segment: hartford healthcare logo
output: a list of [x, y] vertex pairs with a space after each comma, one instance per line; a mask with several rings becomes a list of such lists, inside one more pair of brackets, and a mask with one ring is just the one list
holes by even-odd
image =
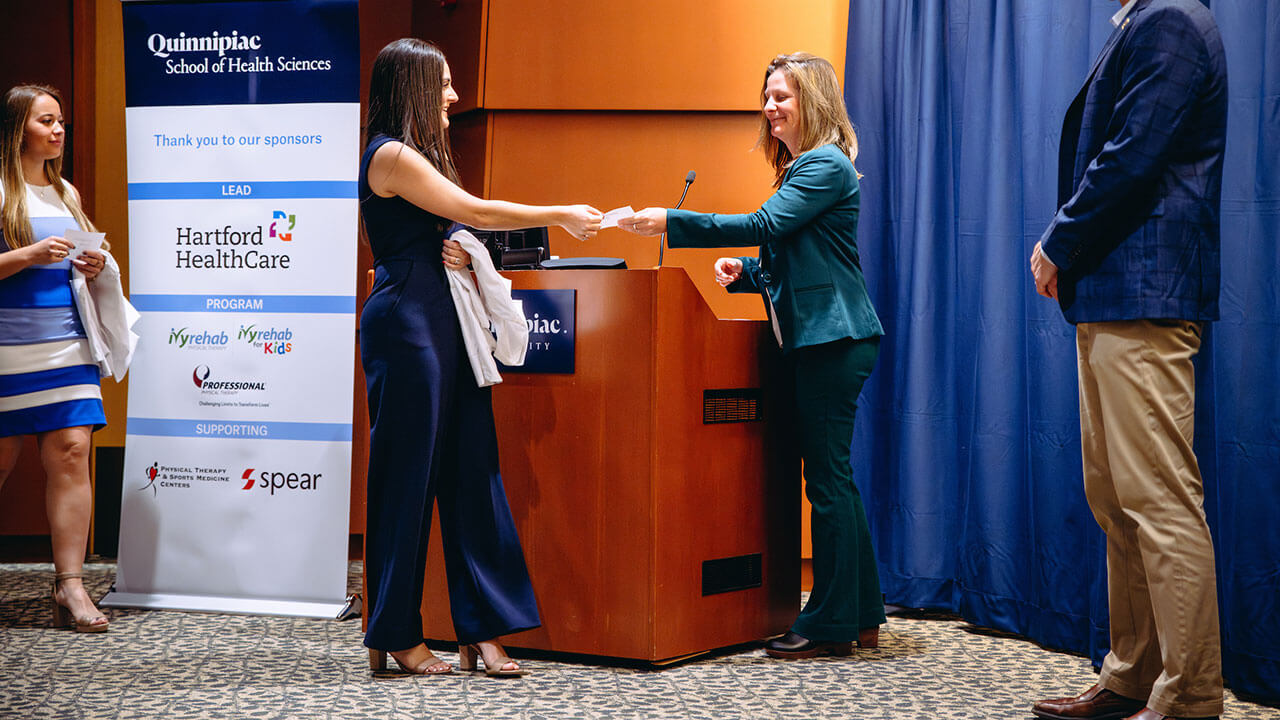
[[316, 491], [323, 473], [265, 470], [260, 471], [255, 468], [248, 468], [243, 471], [241, 478], [245, 483], [241, 490], [248, 491], [255, 489], [266, 490], [273, 498], [278, 491], [282, 493], [312, 491]]
[[272, 220], [269, 226], [269, 237], [278, 239], [283, 242], [291, 242], [293, 239], [293, 229], [296, 223], [296, 215], [290, 214], [285, 211], [279, 210], [274, 210], [272, 216]]

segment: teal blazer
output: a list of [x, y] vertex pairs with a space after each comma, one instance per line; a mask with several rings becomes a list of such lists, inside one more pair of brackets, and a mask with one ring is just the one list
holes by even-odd
[[780, 330], [784, 352], [846, 338], [859, 339], [883, 335], [883, 330], [867, 292], [856, 243], [859, 208], [859, 182], [851, 159], [834, 145], [824, 145], [799, 155], [788, 170], [779, 189], [755, 213], [730, 215], [669, 209], [666, 222], [670, 247], [736, 247], [760, 245], [759, 259], [744, 256], [742, 277], [727, 288], [730, 292], [766, 292]]

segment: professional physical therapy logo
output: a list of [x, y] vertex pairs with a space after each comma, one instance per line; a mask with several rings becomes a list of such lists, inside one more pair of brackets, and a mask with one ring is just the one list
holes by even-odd
[[190, 464], [162, 464], [156, 460], [142, 472], [147, 482], [139, 490], [143, 491], [151, 489], [155, 498], [158, 494], [158, 489], [190, 489], [193, 485], [201, 483], [229, 483], [231, 478], [226, 468], [208, 467]]
[[214, 30], [205, 34], [190, 34], [180, 30], [176, 36], [155, 32], [146, 37], [146, 47], [152, 55], [165, 61], [165, 73], [171, 75], [327, 71], [333, 69], [333, 61], [326, 58], [302, 58], [280, 55], [273, 57], [262, 52], [265, 44], [261, 35], [242, 34], [236, 29], [228, 35]]
[[267, 490], [269, 495], [273, 496], [277, 493], [311, 491], [316, 491], [323, 473], [317, 472], [308, 472], [265, 470], [260, 471], [252, 467], [244, 470], [240, 478], [245, 481], [242, 490], [249, 491], [255, 488]]
[[202, 393], [209, 394], [213, 393], [228, 394], [244, 391], [265, 391], [265, 383], [257, 380], [235, 379], [226, 379], [216, 378], [211, 381], [212, 369], [206, 365], [198, 365], [193, 369], [192, 380], [194, 384]]
[[246, 326], [241, 324], [237, 337], [237, 341], [243, 341], [255, 349], [260, 349], [264, 355], [281, 356], [294, 352], [294, 332], [290, 327], [280, 328], [273, 327], [262, 329], [258, 328], [256, 324]]
[[183, 350], [224, 350], [230, 341], [230, 336], [225, 330], [211, 331], [209, 329], [195, 328], [188, 327], [170, 328], [168, 338], [168, 345]]
[[[236, 270], [289, 270], [292, 257], [286, 252], [274, 252], [274, 246], [267, 250], [267, 240], [291, 243], [295, 241], [296, 215], [283, 210], [274, 210], [268, 225], [244, 226], [227, 225], [211, 227], [175, 226], [176, 269]], [[224, 188], [224, 194], [237, 194]]]

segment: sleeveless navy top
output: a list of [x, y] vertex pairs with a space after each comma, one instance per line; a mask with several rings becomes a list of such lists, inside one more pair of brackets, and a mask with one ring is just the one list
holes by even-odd
[[[452, 222], [424, 210], [398, 196], [388, 198], [380, 197], [373, 192], [368, 181], [369, 165], [376, 151], [383, 145], [396, 139], [383, 135], [376, 135], [365, 149], [360, 164], [358, 189], [361, 214], [375, 261], [394, 256], [422, 256], [425, 252], [438, 259], [442, 241]], [[442, 263], [436, 263], [436, 269], [443, 279], [444, 269]]]

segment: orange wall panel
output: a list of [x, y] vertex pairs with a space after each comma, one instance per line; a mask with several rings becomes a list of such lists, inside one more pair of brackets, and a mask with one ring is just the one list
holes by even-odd
[[491, 109], [523, 109], [756, 110], [766, 62], [776, 54], [803, 50], [824, 56], [838, 68], [843, 68], [848, 20], [848, 0], [794, 0], [785, 4], [763, 0], [614, 0], [488, 0], [486, 65], [482, 106]]
[[[772, 173], [760, 152], [754, 150], [758, 118], [757, 113], [603, 113], [494, 112], [492, 118], [488, 197], [535, 204], [589, 203], [602, 211], [629, 204], [637, 210], [649, 206], [673, 206], [679, 198], [688, 170], [698, 172], [684, 205], [686, 209], [732, 213], [755, 211], [772, 193]], [[692, 280], [720, 318], [764, 319], [765, 315], [759, 296], [747, 294], [731, 295], [714, 283], [711, 267], [715, 258], [726, 255], [755, 255], [756, 248], [708, 250], [667, 249], [663, 264], [689, 268]], [[551, 230], [551, 252], [559, 256], [620, 256], [633, 268], [656, 266], [658, 258], [658, 240], [608, 228], [591, 241], [579, 242], [557, 227]]]
[[[121, 4], [114, 0], [96, 0], [93, 54], [95, 59], [91, 81], [94, 85], [92, 154], [93, 196], [86, 199], [92, 210], [92, 218], [99, 230], [105, 232], [113, 255], [121, 269], [123, 286], [127, 289], [129, 278], [129, 254], [125, 131], [125, 116], [123, 54], [123, 26]], [[126, 418], [126, 400], [129, 375], [126, 381], [117, 383], [113, 378], [103, 378], [101, 384], [107, 426], [94, 435], [95, 446], [124, 446]]]
[[[453, 84], [459, 98], [454, 110], [462, 112], [476, 108], [483, 95], [486, 45], [486, 20], [489, 8], [488, 0], [465, 0], [446, 7], [440, 0], [412, 0], [412, 24], [401, 29], [399, 36], [409, 35], [432, 42], [442, 50], [449, 62]], [[408, 0], [396, 0], [398, 4]], [[362, 24], [366, 14], [362, 13]], [[373, 53], [380, 49], [380, 44]]]

